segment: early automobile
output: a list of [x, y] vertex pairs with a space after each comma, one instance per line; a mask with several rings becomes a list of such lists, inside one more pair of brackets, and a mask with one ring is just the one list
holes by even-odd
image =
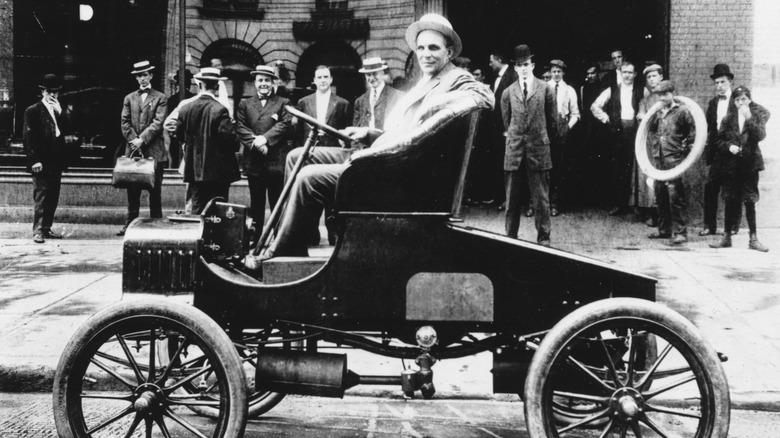
[[[729, 391], [719, 355], [704, 341], [693, 324], [655, 300], [656, 280], [601, 261], [468, 227], [460, 219], [460, 202], [479, 112], [473, 100], [461, 98], [450, 102], [414, 130], [394, 139], [394, 153], [364, 156], [347, 163], [338, 183], [334, 209], [338, 231], [336, 245], [307, 258], [283, 257], [266, 261], [261, 273], [246, 273], [241, 260], [247, 252], [246, 207], [214, 200], [200, 216], [137, 220], [128, 230], [124, 242], [123, 302], [98, 312], [74, 334], [59, 363], [54, 382], [54, 409], [58, 434], [63, 437], [148, 436], [242, 437], [247, 419], [269, 411], [288, 393], [340, 398], [354, 385], [393, 385], [409, 397], [435, 397], [435, 362], [487, 352], [493, 355], [493, 392], [518, 394], [523, 400], [526, 426], [530, 437], [589, 436], [726, 437], [729, 425]], [[413, 360], [416, 365], [389, 375], [359, 375], [348, 368], [347, 354], [322, 351], [324, 346], [360, 349], [383, 356]], [[295, 115], [334, 136], [340, 133], [290, 108]]]

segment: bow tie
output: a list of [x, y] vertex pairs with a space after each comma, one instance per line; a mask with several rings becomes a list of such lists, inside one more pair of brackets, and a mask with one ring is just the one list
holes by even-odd
[[138, 93], [141, 94], [148, 93], [150, 90], [150, 88], [142, 88], [138, 90]]
[[727, 98], [727, 96], [723, 95], [718, 96], [718, 99], [721, 100], [726, 100]]

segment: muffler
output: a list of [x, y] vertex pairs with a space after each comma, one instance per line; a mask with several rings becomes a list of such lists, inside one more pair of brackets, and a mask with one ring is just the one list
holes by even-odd
[[345, 390], [360, 383], [360, 377], [347, 369], [347, 356], [343, 354], [314, 353], [301, 351], [261, 350], [258, 353], [255, 381], [256, 390], [260, 391], [264, 390], [283, 393], [343, 398]]

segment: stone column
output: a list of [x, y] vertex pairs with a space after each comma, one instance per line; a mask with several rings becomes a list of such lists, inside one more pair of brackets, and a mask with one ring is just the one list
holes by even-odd
[[446, 17], [446, 11], [445, 4], [444, 0], [415, 0], [415, 21], [420, 19], [424, 15], [430, 13], [436, 13], [442, 15]]
[[0, 0], [0, 149], [7, 147], [6, 143], [12, 134], [14, 117], [13, 115], [14, 87], [13, 78], [14, 42], [14, 33], [13, 0]]

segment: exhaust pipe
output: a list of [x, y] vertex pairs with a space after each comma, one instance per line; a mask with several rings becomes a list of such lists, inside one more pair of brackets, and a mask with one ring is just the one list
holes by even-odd
[[283, 393], [343, 398], [345, 390], [360, 383], [360, 377], [356, 374], [347, 370], [347, 356], [343, 354], [312, 353], [301, 351], [288, 351], [258, 350], [255, 386], [258, 391], [264, 390]]

